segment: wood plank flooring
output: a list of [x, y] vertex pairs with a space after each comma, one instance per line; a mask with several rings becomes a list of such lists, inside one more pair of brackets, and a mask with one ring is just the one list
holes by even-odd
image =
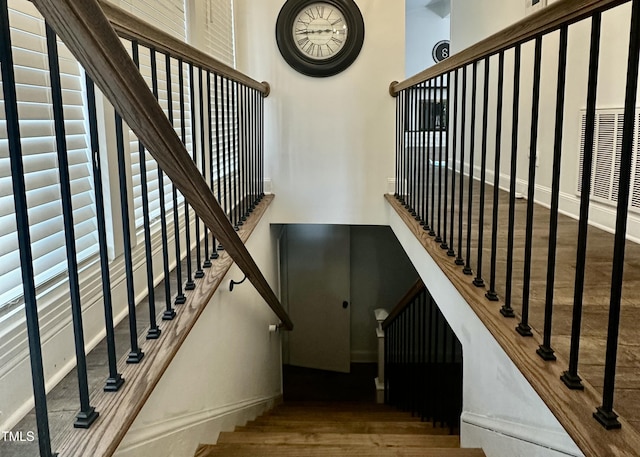
[[271, 412], [231, 432], [221, 432], [216, 445], [201, 445], [196, 452], [195, 457], [241, 457], [268, 456], [323, 457], [348, 456], [376, 457], [397, 456], [446, 457], [481, 457], [485, 455], [481, 449], [460, 449], [459, 435], [450, 435], [448, 429], [435, 427], [406, 412], [400, 412], [387, 405], [354, 401], [293, 401], [284, 403]]
[[[485, 191], [483, 242], [482, 250], [478, 251], [479, 181], [474, 181], [470, 246], [471, 257], [467, 259], [474, 275], [462, 275], [462, 267], [454, 265], [454, 257], [448, 257], [443, 249], [422, 228], [392, 196], [386, 196], [390, 203], [483, 320], [492, 321], [504, 303], [506, 276], [508, 195], [504, 191], [499, 191], [498, 226], [492, 227], [492, 187], [486, 184]], [[601, 402], [610, 293], [614, 235], [589, 226], [587, 247], [582, 334], [580, 349], [579, 372], [596, 398], [595, 403], [586, 412], [586, 427], [591, 421], [595, 428], [602, 428], [589, 416]], [[512, 272], [513, 284], [512, 306], [518, 315], [516, 319], [499, 318], [492, 331], [504, 346], [531, 346], [526, 349], [534, 351], [540, 343], [544, 325], [550, 210], [540, 205], [534, 205], [534, 216], [529, 311], [530, 324], [534, 331], [533, 345], [521, 337], [515, 338], [515, 327], [520, 320], [524, 279], [524, 253], [527, 203], [526, 199], [517, 199], [515, 204], [514, 259]], [[632, 429], [637, 443], [640, 420], [640, 341], [636, 325], [640, 318], [640, 245], [628, 241], [626, 249], [619, 349], [614, 410], [624, 419], [623, 428]], [[569, 352], [575, 277], [578, 224], [576, 220], [559, 215], [555, 286], [553, 291], [552, 346], [559, 358], [558, 362], [545, 362], [553, 367], [553, 376], [567, 369]], [[501, 301], [491, 302], [483, 296], [490, 284], [491, 270], [491, 234], [497, 230], [496, 290]], [[462, 242], [461, 247], [458, 238], [458, 213], [457, 198], [454, 213], [453, 247], [456, 253], [461, 249], [464, 258], [467, 248], [467, 201], [463, 207]], [[437, 202], [433, 222], [445, 236], [443, 212], [438, 224]], [[471, 285], [480, 265], [485, 287]], [[573, 396], [558, 379], [555, 388], [562, 396]], [[448, 213], [445, 240], [451, 244], [451, 213]], [[611, 453], [606, 455], [637, 455], [638, 446], [628, 454]], [[621, 435], [616, 431], [604, 435], [604, 439]], [[465, 201], [468, 194], [468, 181], [465, 177]], [[533, 359], [525, 363], [540, 364]], [[450, 197], [447, 205], [451, 212]], [[482, 262], [477, 262], [481, 252]]]

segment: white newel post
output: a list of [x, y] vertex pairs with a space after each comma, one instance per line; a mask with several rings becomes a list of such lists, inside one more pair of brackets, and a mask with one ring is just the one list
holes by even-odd
[[377, 377], [375, 378], [376, 390], [376, 399], [377, 403], [384, 403], [384, 385], [385, 387], [384, 368], [385, 334], [382, 328], [382, 324], [389, 314], [385, 309], [379, 308], [374, 311], [375, 317], [378, 324], [376, 330], [378, 342], [378, 368]]

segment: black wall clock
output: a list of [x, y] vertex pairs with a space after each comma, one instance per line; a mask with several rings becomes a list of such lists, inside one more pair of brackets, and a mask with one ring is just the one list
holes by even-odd
[[280, 11], [276, 25], [276, 40], [282, 56], [291, 67], [303, 74], [315, 77], [328, 77], [343, 71], [355, 61], [362, 47], [364, 39], [364, 22], [361, 12], [353, 0], [287, 0]]

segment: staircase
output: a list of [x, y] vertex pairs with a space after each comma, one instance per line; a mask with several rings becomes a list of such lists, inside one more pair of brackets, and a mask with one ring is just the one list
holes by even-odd
[[290, 457], [318, 456], [325, 457], [347, 456], [370, 457], [401, 456], [444, 457], [485, 457], [481, 449], [460, 449], [459, 435], [449, 435], [449, 429], [436, 427], [405, 412], [400, 412], [389, 406], [370, 403], [346, 402], [311, 402], [295, 401], [283, 404], [244, 426], [236, 428], [234, 432], [222, 432], [216, 445], [200, 445], [194, 457], [255, 457], [266, 456]]

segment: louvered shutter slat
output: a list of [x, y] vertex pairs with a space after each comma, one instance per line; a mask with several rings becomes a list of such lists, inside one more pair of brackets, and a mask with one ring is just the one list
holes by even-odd
[[[53, 118], [44, 22], [34, 6], [26, 0], [9, 0], [9, 12], [15, 69], [16, 86], [30, 229], [36, 286], [67, 270], [55, 136]], [[89, 155], [85, 128], [83, 86], [80, 67], [66, 47], [58, 41], [66, 133], [72, 194], [72, 200], [78, 255], [86, 258], [97, 253], [95, 213]], [[12, 189], [10, 172], [4, 103], [0, 102], [0, 254], [0, 307], [22, 294]]]

